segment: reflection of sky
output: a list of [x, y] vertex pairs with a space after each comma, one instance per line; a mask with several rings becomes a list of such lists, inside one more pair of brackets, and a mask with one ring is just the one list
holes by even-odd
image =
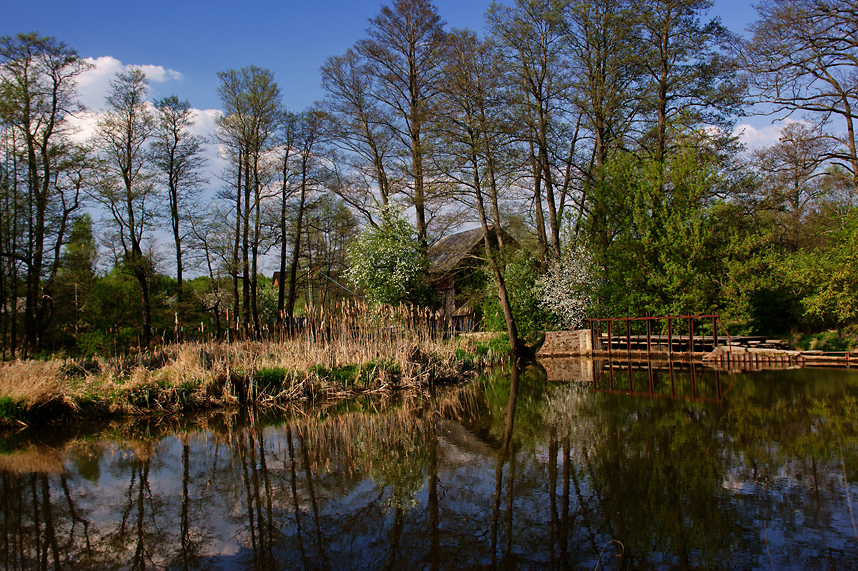
[[[469, 408], [480, 415], [446, 416], [436, 426], [438, 537], [442, 567], [487, 566], [504, 559], [519, 566], [543, 567], [558, 561], [562, 533], [575, 563], [592, 569], [601, 550], [620, 539], [629, 550], [630, 565], [670, 567], [677, 563], [677, 520], [692, 526], [711, 524], [713, 530], [686, 528], [689, 557], [699, 566], [769, 567], [769, 555], [776, 568], [815, 568], [837, 558], [844, 565], [858, 565], [855, 530], [840, 456], [815, 457], [809, 452], [794, 457], [786, 434], [776, 434], [745, 449], [737, 427], [722, 423], [733, 406], [750, 410], [746, 394], [760, 400], [760, 386], [747, 379], [722, 403], [689, 403], [609, 395], [555, 382], [536, 396], [520, 395], [510, 458], [499, 460], [506, 404], [494, 395], [495, 404]], [[397, 566], [425, 567], [431, 559], [432, 523], [429, 443], [413, 435], [426, 433], [426, 415], [376, 415], [329, 417], [321, 427], [292, 425], [293, 460], [285, 428], [269, 427], [256, 433], [236, 428], [229, 436], [199, 433], [183, 437], [188, 444], [191, 538], [213, 568], [244, 569], [256, 557], [273, 556], [285, 568], [303, 568], [324, 554], [332, 568], [384, 567], [394, 555]], [[179, 557], [183, 483], [182, 438], [169, 435], [148, 446], [140, 441], [87, 440], [83, 446], [100, 452], [98, 482], [81, 477], [72, 446], [66, 462], [68, 486], [77, 514], [86, 521], [94, 548], [116, 562], [129, 561], [134, 551], [141, 460], [149, 459], [148, 487], [144, 491], [144, 526], [152, 562], [165, 567]], [[652, 434], [635, 430], [648, 423], [658, 427], [662, 418], [686, 418], [706, 441], [698, 443], [719, 456], [705, 466], [684, 465], [686, 458], [670, 457], [673, 425]], [[59, 476], [51, 475], [50, 490], [60, 544], [66, 546], [71, 526]], [[385, 463], [406, 458], [422, 467], [422, 478]], [[86, 559], [82, 536], [75, 530], [75, 557]], [[803, 400], [787, 393], [791, 415], [797, 415]], [[124, 516], [128, 535], [123, 543], [115, 542]], [[25, 478], [23, 506], [31, 505], [29, 480]], [[311, 458], [312, 481], [307, 480], [303, 452]], [[777, 398], [787, 392], [782, 385], [763, 394]], [[714, 548], [722, 531], [733, 544]], [[814, 396], [813, 384], [793, 382]], [[815, 438], [814, 431], [805, 429], [799, 438]], [[692, 451], [690, 461], [700, 461], [702, 452]], [[358, 443], [360, 450], [346, 449], [346, 442]], [[854, 503], [858, 486], [848, 485]], [[293, 468], [298, 498], [292, 496]], [[409, 433], [406, 417], [418, 427]], [[264, 442], [264, 471], [259, 442]], [[405, 488], [394, 488], [401, 475]], [[254, 543], [271, 549], [253, 551]], [[844, 445], [847, 456], [858, 452]], [[776, 406], [761, 400], [760, 408]], [[715, 422], [701, 430], [699, 423]]]

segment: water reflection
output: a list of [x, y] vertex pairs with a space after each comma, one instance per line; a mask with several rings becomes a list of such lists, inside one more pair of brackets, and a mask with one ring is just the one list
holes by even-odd
[[858, 460], [858, 374], [845, 371], [791, 371], [730, 375], [678, 367], [671, 379], [665, 370], [615, 367], [613, 389], [610, 369], [599, 366], [591, 383], [549, 383], [541, 366], [500, 371], [467, 386], [403, 399], [357, 401], [322, 410], [294, 410], [262, 415], [236, 411], [181, 418], [118, 422], [97, 428], [80, 426], [6, 438], [0, 445], [0, 558], [7, 569], [204, 569], [597, 568], [615, 569], [858, 568], [858, 531], [855, 524]]

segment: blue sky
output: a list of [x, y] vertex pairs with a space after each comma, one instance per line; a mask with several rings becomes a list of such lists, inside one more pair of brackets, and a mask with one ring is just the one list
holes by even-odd
[[[36, 30], [45, 35], [53, 35], [75, 48], [83, 58], [113, 58], [114, 67], [104, 66], [105, 73], [111, 75], [118, 64], [152, 66], [146, 71], [152, 80], [153, 96], [175, 93], [200, 109], [218, 109], [216, 72], [253, 64], [271, 69], [283, 92], [287, 107], [299, 111], [321, 97], [318, 70], [328, 56], [341, 54], [357, 40], [364, 37], [368, 19], [376, 14], [383, 3], [379, 0], [314, 0], [247, 1], [204, 0], [192, 2], [186, 0], [135, 2], [124, 0], [0, 0], [0, 36]], [[434, 0], [441, 16], [450, 26], [470, 28], [482, 32], [484, 28], [484, 13], [490, 4], [489, 0]], [[719, 16], [730, 29], [739, 33], [755, 18], [755, 12], [750, 3], [716, 0], [710, 16]], [[82, 94], [92, 107], [101, 104], [106, 78], [81, 85]]]
[[[328, 56], [341, 54], [365, 35], [369, 19], [378, 13], [382, 0], [294, 0], [266, 1], [185, 0], [134, 2], [123, 0], [0, 0], [0, 35], [37, 31], [43, 35], [52, 35], [76, 49], [81, 57], [90, 58], [98, 65], [78, 79], [81, 100], [93, 111], [101, 109], [113, 75], [127, 66], [141, 66], [149, 79], [152, 99], [176, 93], [197, 109], [196, 135], [212, 135], [220, 104], [216, 91], [218, 84], [216, 72], [252, 64], [272, 69], [288, 107], [298, 112], [322, 97], [318, 70]], [[484, 14], [491, 0], [434, 0], [440, 14], [449, 26], [484, 31]], [[709, 17], [719, 16], [732, 31], [741, 33], [756, 17], [751, 3], [716, 0]], [[751, 146], [776, 142], [780, 130], [766, 118], [744, 118], [745, 139]], [[225, 164], [215, 144], [206, 147], [210, 183], [214, 189]], [[78, 117], [80, 142], [92, 134], [98, 116], [94, 113]]]

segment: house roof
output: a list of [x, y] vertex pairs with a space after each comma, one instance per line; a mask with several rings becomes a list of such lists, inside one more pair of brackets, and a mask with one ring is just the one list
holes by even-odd
[[[481, 242], [483, 238], [483, 229], [479, 227], [474, 229], [461, 232], [444, 237], [432, 246], [429, 251], [430, 273], [443, 275], [453, 272], [465, 258], [482, 258], [483, 252]], [[491, 239], [495, 241], [496, 230], [493, 226], [489, 231]], [[504, 240], [513, 240], [504, 231]], [[479, 251], [474, 250], [479, 246]]]
[[480, 227], [447, 236], [435, 243], [429, 250], [430, 273], [437, 274], [445, 274], [454, 270], [464, 258], [470, 256], [474, 248], [479, 244], [483, 237], [483, 231]]

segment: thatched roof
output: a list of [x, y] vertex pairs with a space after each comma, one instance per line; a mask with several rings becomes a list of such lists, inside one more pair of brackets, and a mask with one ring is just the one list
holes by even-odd
[[481, 227], [461, 232], [444, 237], [432, 246], [429, 251], [430, 274], [446, 274], [451, 272], [467, 257], [472, 256], [475, 248], [480, 245], [483, 238], [483, 231]]
[[[482, 227], [461, 232], [444, 237], [432, 246], [429, 251], [430, 273], [437, 275], [442, 275], [454, 272], [466, 258], [474, 258], [483, 259], [484, 252], [482, 248], [483, 232]], [[495, 228], [491, 227], [488, 232], [493, 243], [497, 241]], [[504, 241], [515, 242], [508, 234], [502, 230]]]

